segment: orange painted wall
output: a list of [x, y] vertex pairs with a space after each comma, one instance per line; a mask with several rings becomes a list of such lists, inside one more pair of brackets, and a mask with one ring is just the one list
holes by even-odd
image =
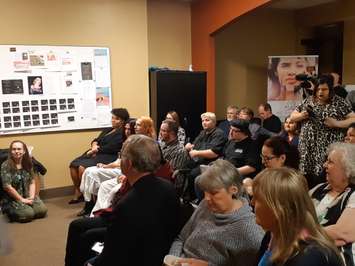
[[207, 71], [207, 111], [215, 111], [215, 51], [213, 34], [243, 14], [260, 6], [271, 1], [272, 0], [200, 0], [192, 3], [191, 8], [191, 20], [192, 62], [194, 70], [201, 71]]

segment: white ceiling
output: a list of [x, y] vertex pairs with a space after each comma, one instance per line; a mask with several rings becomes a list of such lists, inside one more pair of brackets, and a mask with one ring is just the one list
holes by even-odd
[[294, 10], [306, 8], [319, 5], [328, 3], [332, 2], [336, 2], [336, 0], [279, 0], [275, 1], [275, 0], [267, 7], [269, 7], [277, 9]]

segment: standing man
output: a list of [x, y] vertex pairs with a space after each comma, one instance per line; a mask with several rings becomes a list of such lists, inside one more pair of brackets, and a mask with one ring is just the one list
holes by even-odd
[[231, 105], [227, 107], [226, 114], [226, 119], [222, 121], [218, 124], [218, 128], [222, 129], [225, 134], [226, 137], [228, 138], [229, 131], [230, 127], [230, 123], [232, 120], [236, 120], [238, 117], [238, 107], [236, 106]]
[[265, 104], [261, 104], [258, 109], [259, 115], [260, 119], [261, 117], [262, 122], [261, 126], [267, 130], [272, 132], [275, 133], [279, 133], [281, 130], [281, 120], [276, 116], [272, 113], [272, 111], [271, 107], [269, 103], [263, 103]]
[[121, 155], [121, 167], [122, 173], [126, 176], [131, 188], [121, 199], [118, 204], [114, 207], [112, 215], [112, 220], [107, 229], [104, 244], [104, 248], [101, 254], [95, 258], [90, 260], [90, 264], [96, 266], [110, 266], [117, 265], [124, 266], [139, 265], [143, 266], [162, 265], [164, 256], [168, 253], [171, 244], [178, 232], [178, 227], [179, 201], [174, 188], [169, 182], [156, 177], [152, 174], [160, 167], [161, 155], [158, 145], [152, 138], [140, 134], [130, 136], [125, 142], [122, 148]]

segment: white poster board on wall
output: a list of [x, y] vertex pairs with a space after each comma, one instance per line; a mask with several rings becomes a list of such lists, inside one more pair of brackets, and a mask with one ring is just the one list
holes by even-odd
[[42, 132], [90, 129], [107, 127], [111, 125], [110, 116], [112, 104], [109, 49], [104, 47], [45, 46], [9, 45], [0, 45], [0, 134], [18, 134]]

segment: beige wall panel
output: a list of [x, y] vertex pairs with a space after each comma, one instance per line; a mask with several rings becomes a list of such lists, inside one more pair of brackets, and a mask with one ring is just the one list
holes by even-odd
[[187, 2], [171, 0], [148, 0], [147, 4], [148, 16], [148, 28], [149, 66], [167, 67], [172, 69], [187, 70], [191, 62], [191, 23], [190, 4]]
[[266, 74], [268, 56], [273, 55], [293, 55], [296, 50], [296, 30], [293, 13], [288, 11], [281, 11], [263, 8], [262, 9], [254, 11], [243, 16], [215, 36], [216, 42], [216, 111], [218, 119], [223, 118], [226, 106], [231, 103], [236, 104], [240, 107], [245, 106], [249, 106], [255, 110], [259, 103], [266, 101], [267, 89], [267, 72]]
[[[0, 44], [52, 45], [99, 46], [106, 46], [110, 48], [111, 56], [111, 70], [114, 107], [122, 106], [128, 108], [132, 116], [148, 115], [149, 111], [148, 88], [148, 79], [147, 75], [148, 61], [147, 12], [145, 0], [65, 0], [57, 1], [39, 0], [2, 0], [2, 15], [0, 19]], [[18, 136], [0, 136], [0, 148], [7, 147], [12, 139], [21, 139], [35, 147], [34, 154], [48, 169], [48, 173], [45, 177], [45, 188], [61, 187], [71, 184], [68, 165], [71, 160], [88, 148], [91, 140], [98, 135], [98, 131], [90, 131], [78, 132], [65, 132]]]

